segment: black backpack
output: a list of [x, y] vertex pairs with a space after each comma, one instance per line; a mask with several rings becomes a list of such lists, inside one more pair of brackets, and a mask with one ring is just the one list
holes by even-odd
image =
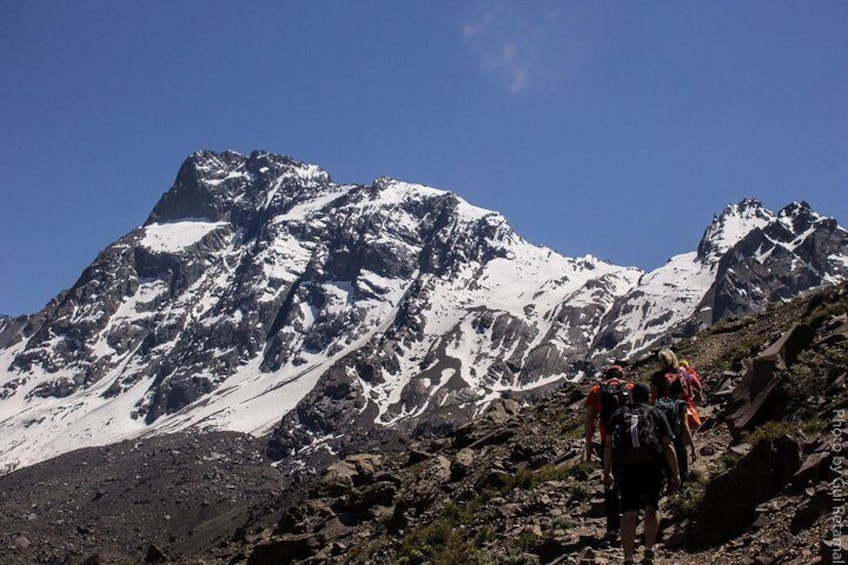
[[620, 408], [630, 403], [630, 391], [626, 386], [626, 382], [615, 379], [611, 379], [600, 386], [600, 417], [601, 421], [604, 425], [605, 429], [609, 429], [609, 424], [614, 413]]
[[655, 409], [663, 415], [666, 419], [673, 435], [677, 437], [682, 434], [681, 423], [681, 401], [667, 397], [661, 397], [656, 400]]
[[613, 457], [618, 463], [633, 464], [648, 463], [658, 461], [662, 454], [662, 447], [657, 432], [652, 407], [644, 404], [630, 404], [615, 412], [612, 422], [612, 433]]

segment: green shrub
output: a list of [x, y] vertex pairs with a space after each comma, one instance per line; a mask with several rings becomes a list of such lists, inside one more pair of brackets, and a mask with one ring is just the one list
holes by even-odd
[[570, 480], [566, 486], [566, 488], [575, 498], [586, 499], [592, 494], [592, 487], [584, 481]]
[[411, 565], [430, 562], [436, 565], [453, 565], [457, 563], [482, 564], [487, 562], [472, 540], [467, 538], [464, 529], [459, 527], [446, 518], [441, 518], [432, 524], [415, 531], [404, 539], [398, 556], [398, 563], [405, 565]]
[[501, 490], [504, 494], [514, 489], [529, 490], [534, 489], [546, 482], [555, 481], [563, 481], [579, 477], [586, 477], [592, 468], [591, 464], [583, 460], [577, 462], [569, 465], [559, 466], [548, 464], [543, 466], [538, 469], [532, 470], [525, 467], [520, 468], [514, 475], [507, 480]]
[[696, 481], [684, 483], [682, 487], [668, 498], [667, 507], [670, 512], [679, 516], [688, 517], [694, 517], [697, 513], [699, 507], [703, 500], [704, 496], [709, 480], [706, 478], [701, 478]]
[[569, 531], [575, 528], [579, 525], [579, 521], [575, 518], [571, 516], [561, 516], [556, 518], [552, 522], [552, 528], [555, 530], [562, 530]]
[[563, 437], [570, 439], [579, 439], [584, 437], [585, 429], [584, 430], [585, 422], [585, 417], [581, 415], [574, 416], [565, 422], [562, 426], [560, 432]]
[[464, 504], [452, 503], [447, 505], [440, 516], [430, 524], [412, 532], [403, 539], [398, 555], [398, 563], [404, 565], [415, 565], [425, 563], [436, 565], [455, 565], [459, 563], [467, 563], [471, 565], [483, 565], [492, 561], [478, 548], [481, 544], [494, 538], [495, 532], [490, 526], [481, 528], [475, 534], [475, 528], [471, 527], [475, 520], [487, 520], [486, 516], [480, 514], [479, 510], [483, 499], [479, 498]]
[[728, 470], [736, 466], [736, 465], [743, 456], [731, 451], [727, 451], [719, 460], [722, 470]]
[[526, 552], [531, 550], [539, 544], [540, 538], [535, 534], [529, 531], [525, 531], [510, 540], [510, 545], [520, 552]]
[[825, 419], [821, 417], [815, 417], [802, 423], [801, 428], [802, 432], [810, 436], [818, 435], [825, 431], [829, 427], [829, 422]]
[[786, 422], [768, 421], [760, 426], [755, 430], [749, 433], [743, 434], [743, 441], [752, 445], [756, 446], [765, 441], [774, 440], [794, 431], [798, 428]]

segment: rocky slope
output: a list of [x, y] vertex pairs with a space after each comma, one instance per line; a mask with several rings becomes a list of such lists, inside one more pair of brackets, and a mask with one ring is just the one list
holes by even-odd
[[[7, 563], [104, 563], [167, 562], [191, 564], [381, 563], [616, 563], [622, 556], [617, 544], [605, 544], [601, 480], [598, 463], [583, 460], [583, 404], [588, 385], [568, 383], [546, 400], [525, 407], [512, 400], [496, 400], [482, 417], [444, 437], [352, 455], [328, 467], [317, 480], [294, 485], [263, 462], [259, 444], [237, 434], [216, 436], [215, 442], [178, 435], [80, 451], [0, 477], [0, 524]], [[696, 435], [695, 480], [662, 501], [663, 515], [658, 564], [807, 564], [835, 562], [833, 531], [843, 516], [845, 468], [839, 451], [847, 438], [848, 283], [784, 304], [774, 305], [759, 315], [726, 320], [690, 339], [674, 343], [675, 348], [697, 366], [707, 387], [706, 422]], [[651, 355], [629, 367], [635, 379], [646, 379], [655, 368]]]
[[[614, 563], [622, 559], [619, 547], [604, 542], [603, 498], [598, 463], [588, 464], [583, 460], [582, 419], [586, 386], [568, 385], [549, 400], [524, 409], [510, 400], [494, 403], [484, 418], [460, 429], [446, 439], [413, 444], [403, 455], [358, 454], [330, 467], [300, 502], [287, 508], [274, 531], [256, 530], [239, 546], [222, 551], [217, 558], [262, 563]], [[674, 346], [699, 367], [709, 392], [703, 413], [708, 419], [696, 436], [699, 457], [694, 466], [695, 480], [665, 499], [658, 563], [793, 564], [832, 563], [842, 539], [833, 540], [834, 527], [844, 518], [844, 468], [839, 450], [848, 436], [848, 390], [848, 284], [787, 304], [772, 307], [756, 317], [729, 320]], [[649, 356], [631, 367], [636, 379], [646, 379], [656, 367]]]
[[105, 563], [137, 563], [149, 553], [179, 547], [191, 552], [206, 551], [222, 539], [228, 539], [254, 512], [283, 502], [292, 482], [263, 456], [264, 443], [250, 436], [229, 431], [207, 434], [171, 434], [155, 438], [128, 441], [104, 447], [82, 449], [24, 469], [0, 478], [0, 545], [3, 549], [0, 563], [62, 563], [77, 562], [94, 553], [100, 555]]

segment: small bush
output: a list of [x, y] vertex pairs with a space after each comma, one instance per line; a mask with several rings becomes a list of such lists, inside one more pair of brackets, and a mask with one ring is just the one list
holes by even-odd
[[510, 540], [510, 545], [520, 552], [526, 552], [530, 551], [538, 545], [541, 539], [535, 534], [529, 531], [525, 531]]
[[818, 435], [824, 432], [828, 428], [829, 422], [825, 419], [820, 417], [816, 417], [801, 424], [801, 431], [810, 436]]
[[582, 460], [572, 464], [563, 466], [557, 466], [549, 464], [543, 466], [535, 470], [531, 470], [524, 467], [519, 469], [506, 483], [500, 490], [505, 493], [515, 489], [529, 490], [537, 487], [546, 482], [558, 480], [562, 481], [579, 477], [585, 477], [591, 469], [591, 464]]
[[492, 540], [496, 532], [490, 527], [482, 528], [477, 535], [471, 525], [477, 519], [485, 519], [478, 512], [482, 499], [476, 499], [464, 504], [451, 503], [447, 505], [440, 516], [431, 524], [412, 532], [403, 539], [398, 555], [398, 563], [404, 565], [414, 565], [428, 563], [435, 565], [455, 565], [459, 563], [466, 563], [470, 565], [482, 565], [490, 562], [486, 555], [477, 548], [484, 542]]
[[562, 530], [569, 531], [577, 527], [580, 523], [578, 520], [571, 516], [562, 516], [555, 518], [552, 522], [552, 528], [555, 530]]
[[740, 459], [741, 461], [742, 456], [732, 451], [728, 451], [718, 460], [723, 470], [728, 470], [736, 466]]
[[562, 426], [560, 432], [563, 437], [570, 439], [579, 439], [584, 437], [585, 429], [584, 430], [585, 422], [585, 418], [581, 415], [579, 416], [575, 416], [566, 421]]
[[669, 511], [679, 516], [688, 517], [694, 517], [697, 513], [699, 506], [703, 500], [708, 482], [708, 478], [702, 478], [692, 482], [687, 482], [676, 492], [669, 496], [667, 506]]
[[743, 435], [743, 441], [752, 445], [756, 446], [765, 441], [773, 440], [795, 431], [796, 427], [784, 422], [769, 421], [759, 427], [755, 430], [749, 433]]

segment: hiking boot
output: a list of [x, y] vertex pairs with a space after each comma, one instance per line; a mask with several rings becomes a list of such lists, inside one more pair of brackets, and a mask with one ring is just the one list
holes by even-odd
[[607, 530], [606, 535], [597, 542], [600, 549], [607, 549], [618, 546], [618, 542], [619, 530]]
[[646, 549], [641, 563], [643, 565], [653, 565], [654, 561], [654, 553], [653, 549]]

